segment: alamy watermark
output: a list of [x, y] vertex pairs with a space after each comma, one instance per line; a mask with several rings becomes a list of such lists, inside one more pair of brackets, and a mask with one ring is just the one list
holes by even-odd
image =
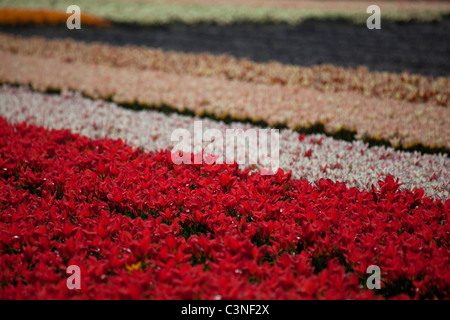
[[381, 271], [379, 266], [375, 265], [371, 265], [367, 268], [366, 272], [367, 274], [371, 274], [368, 278], [366, 282], [366, 284], [367, 288], [371, 290], [376, 289], [381, 289]]
[[372, 15], [367, 18], [366, 24], [367, 28], [371, 30], [374, 29], [381, 29], [381, 10], [379, 6], [375, 5], [371, 5], [367, 8], [366, 13]]
[[195, 120], [193, 138], [189, 130], [182, 128], [175, 129], [171, 135], [171, 142], [177, 142], [171, 152], [171, 158], [174, 164], [199, 164], [203, 163], [210, 164], [232, 164], [235, 162], [240, 165], [255, 166], [261, 168], [261, 174], [266, 175], [275, 174], [279, 168], [279, 129], [248, 129], [244, 131], [243, 129], [229, 129], [225, 130], [225, 138], [222, 131], [218, 129], [208, 129], [203, 132], [203, 128], [202, 121]]
[[77, 29], [81, 29], [81, 10], [79, 6], [75, 5], [69, 5], [71, 6], [67, 7], [66, 13], [71, 14], [68, 18], [66, 22], [66, 25], [69, 30]]
[[67, 278], [66, 283], [68, 289], [71, 290], [75, 289], [80, 290], [81, 288], [81, 271], [79, 266], [75, 265], [69, 265], [66, 271], [67, 274], [71, 274], [71, 276]]

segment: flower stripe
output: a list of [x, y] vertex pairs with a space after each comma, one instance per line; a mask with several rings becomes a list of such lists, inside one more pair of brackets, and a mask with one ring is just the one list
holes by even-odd
[[[254, 299], [299, 299], [448, 298], [450, 293], [449, 260], [449, 217], [450, 201], [435, 201], [423, 195], [423, 190], [399, 191], [397, 182], [389, 177], [370, 191], [362, 191], [328, 180], [321, 180], [313, 185], [303, 180], [293, 180], [281, 171], [271, 177], [239, 171], [234, 165], [173, 165], [168, 152], [144, 153], [129, 147], [119, 140], [92, 140], [72, 134], [66, 130], [49, 130], [21, 124], [11, 125], [0, 117], [0, 299], [7, 299]], [[367, 267], [374, 264], [381, 268], [382, 290], [368, 290], [365, 285]], [[81, 268], [81, 290], [68, 290], [66, 269], [71, 264]]]
[[330, 65], [315, 66], [310, 68], [283, 64], [275, 62], [267, 63], [256, 63], [246, 59], [240, 59], [225, 55], [217, 56], [209, 54], [198, 54], [174, 52], [142, 47], [130, 46], [120, 47], [97, 43], [89, 44], [68, 39], [62, 40], [51, 40], [38, 37], [25, 38], [0, 33], [0, 50], [8, 52], [54, 59], [65, 62], [79, 62], [101, 64], [116, 67], [134, 67], [140, 69], [147, 69], [179, 74], [188, 74], [196, 76], [207, 76], [266, 84], [297, 85], [303, 87], [316, 89], [323, 92], [355, 91], [371, 97], [390, 98], [412, 102], [429, 102], [437, 105], [450, 106], [450, 78], [446, 77], [433, 78], [421, 75], [413, 75], [406, 73], [400, 74], [384, 72], [370, 72], [362, 66], [356, 69], [337, 67]]
[[[349, 186], [356, 187], [362, 190], [367, 190], [381, 178], [391, 175], [398, 178], [408, 189], [423, 188], [428, 195], [439, 198], [448, 199], [450, 191], [450, 161], [447, 155], [433, 155], [399, 151], [383, 147], [369, 147], [360, 141], [350, 142], [338, 141], [320, 134], [306, 136], [287, 129], [280, 132], [280, 167], [285, 171], [291, 171], [294, 178], [315, 181], [324, 178], [342, 182]], [[174, 144], [170, 139], [172, 131], [176, 128], [184, 128], [189, 130], [193, 137], [194, 121], [199, 119], [175, 114], [167, 115], [155, 111], [145, 110], [137, 112], [120, 108], [116, 104], [82, 98], [79, 94], [49, 95], [31, 92], [29, 89], [4, 86], [0, 90], [0, 114], [10, 121], [15, 123], [23, 121], [48, 128], [67, 129], [94, 139], [104, 138], [121, 139], [134, 146], [143, 148], [148, 151], [154, 151], [171, 149]], [[238, 123], [227, 125], [222, 122], [203, 118], [203, 129], [217, 128], [225, 134], [226, 129], [248, 129], [254, 126]]]
[[[43, 9], [31, 9], [11, 8], [5, 7], [7, 8], [0, 8], [0, 25], [5, 25], [12, 26], [33, 24], [34, 25], [66, 25], [66, 22], [70, 15], [64, 11]], [[81, 25], [100, 27], [106, 27], [111, 25], [108, 21], [83, 12], [80, 16]]]
[[[298, 24], [310, 19], [342, 19], [361, 24], [365, 22], [367, 18], [365, 10], [360, 10], [366, 8], [373, 3], [366, 1], [362, 3], [351, 1], [340, 2], [330, 1], [302, 1], [296, 5], [291, 3], [296, 1], [290, 1], [291, 5], [281, 4], [276, 4], [272, 1], [262, 3], [251, 1], [247, 6], [245, 1], [240, 1], [238, 5], [236, 0], [220, 4], [202, 1], [163, 1], [130, 1], [104, 0], [100, 1], [82, 0], [77, 0], [77, 4], [89, 13], [109, 19], [115, 22], [128, 23], [135, 23], [147, 25], [167, 25], [175, 22], [189, 24], [206, 23], [227, 24], [248, 22], [261, 24], [270, 23], [281, 23]], [[414, 20], [423, 22], [438, 21], [450, 12], [450, 6], [446, 1], [437, 2], [433, 1], [427, 2], [409, 3], [386, 1], [381, 0], [378, 4], [383, 8], [383, 20], [390, 21], [410, 22]], [[37, 2], [31, 2], [27, 0], [0, 0], [0, 6], [29, 7], [41, 7], [59, 9], [64, 9], [71, 3], [66, 0], [41, 0]]]
[[426, 104], [418, 105], [396, 100], [371, 98], [352, 92], [323, 93], [312, 89], [291, 86], [255, 84], [241, 81], [173, 74], [148, 70], [139, 70], [131, 67], [117, 68], [101, 65], [78, 63], [69, 64], [44, 58], [32, 57], [0, 52], [0, 59], [4, 62], [0, 71], [0, 80], [10, 83], [31, 84], [33, 88], [43, 91], [52, 90], [75, 90], [94, 98], [111, 99], [120, 104], [136, 104], [160, 107], [166, 105], [180, 112], [188, 110], [198, 115], [210, 114], [217, 118], [230, 117], [235, 120], [244, 120], [249, 119], [255, 122], [265, 121], [271, 126], [284, 125], [294, 130], [309, 128], [315, 125], [323, 125], [326, 132], [331, 134], [344, 130], [355, 132], [357, 138], [370, 138], [387, 141], [396, 147], [410, 148], [419, 145], [450, 150], [450, 127], [447, 122], [450, 117], [450, 109]]

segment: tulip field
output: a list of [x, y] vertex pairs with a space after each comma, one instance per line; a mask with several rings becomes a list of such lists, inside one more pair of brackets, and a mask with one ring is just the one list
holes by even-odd
[[[450, 67], [444, 52], [450, 52], [449, 2], [442, 1], [382, 2], [382, 30], [366, 29], [366, 3], [356, 1], [264, 0], [225, 1], [183, 0], [160, 1], [146, 0], [78, 0], [82, 13], [80, 30], [66, 30], [68, 0], [18, 1], [0, 0], [0, 300], [49, 299], [253, 300], [346, 299], [450, 299]], [[279, 169], [271, 174], [263, 174], [263, 165], [230, 163], [175, 163], [171, 152], [177, 144], [170, 138], [176, 128], [195, 135], [195, 126], [200, 120], [203, 127], [224, 135], [232, 130], [279, 129]], [[421, 50], [410, 38], [397, 40], [414, 52], [379, 58], [379, 52], [354, 53], [364, 51], [362, 42], [344, 52], [336, 39], [336, 52], [330, 55], [319, 36], [338, 28], [343, 36], [349, 29], [376, 33], [395, 45], [395, 30], [419, 30], [422, 24], [426, 30], [416, 35], [431, 42]], [[316, 60], [305, 65], [290, 57], [303, 50], [300, 42], [311, 44]], [[81, 289], [69, 289], [67, 267], [75, 265], [81, 269]], [[368, 267], [376, 265], [381, 271], [381, 288], [368, 288]], [[339, 64], [339, 54], [368, 62], [355, 67]], [[301, 28], [311, 28], [311, 36], [303, 36]], [[233, 39], [225, 36], [232, 30], [240, 30]], [[209, 45], [223, 41], [215, 50], [207, 50]], [[286, 35], [277, 42], [272, 33]], [[136, 38], [143, 43], [126, 43]]]

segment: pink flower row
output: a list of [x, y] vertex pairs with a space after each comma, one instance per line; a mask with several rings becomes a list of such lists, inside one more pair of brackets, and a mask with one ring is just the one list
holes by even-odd
[[134, 67], [140, 69], [147, 69], [179, 74], [186, 74], [240, 80], [253, 83], [295, 85], [312, 88], [325, 92], [355, 91], [371, 97], [392, 98], [413, 102], [428, 102], [445, 106], [450, 106], [450, 78], [446, 77], [434, 78], [420, 75], [400, 74], [382, 72], [370, 72], [365, 68], [349, 69], [327, 65], [315, 66], [310, 68], [283, 64], [275, 62], [267, 63], [257, 63], [244, 59], [240, 59], [225, 55], [219, 56], [208, 54], [199, 54], [165, 51], [158, 49], [131, 46], [121, 47], [98, 43], [89, 44], [72, 40], [50, 40], [38, 37], [28, 38], [23, 38], [0, 33], [0, 50], [13, 53], [49, 58], [64, 62], [79, 62], [100, 64], [118, 67]]
[[368, 137], [387, 140], [394, 146], [401, 146], [408, 148], [419, 144], [430, 147], [442, 147], [450, 149], [450, 109], [428, 104], [414, 104], [402, 101], [366, 97], [354, 92], [325, 93], [312, 89], [286, 85], [267, 85], [218, 78], [166, 73], [158, 71], [142, 70], [130, 67], [117, 68], [103, 65], [80, 63], [65, 63], [51, 59], [0, 52], [2, 63], [0, 70], [0, 80], [7, 83], [30, 84], [35, 90], [76, 90], [90, 97], [109, 99], [122, 104], [126, 103], [155, 106], [167, 105], [178, 111], [190, 110], [197, 115], [211, 114], [218, 118], [229, 117], [237, 120], [250, 119], [255, 122], [264, 121], [272, 126], [285, 125], [292, 129], [306, 128], [318, 124], [323, 124], [326, 132], [334, 133], [344, 129], [356, 132], [358, 137]]

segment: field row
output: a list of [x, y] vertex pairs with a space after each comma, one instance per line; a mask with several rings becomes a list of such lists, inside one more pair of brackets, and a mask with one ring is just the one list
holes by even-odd
[[8, 52], [54, 59], [65, 62], [80, 62], [100, 64], [116, 67], [132, 67], [140, 69], [156, 70], [172, 73], [214, 77], [266, 84], [296, 85], [307, 88], [313, 88], [323, 92], [355, 91], [369, 97], [390, 98], [412, 102], [429, 102], [437, 105], [450, 106], [450, 78], [446, 77], [436, 78], [405, 73], [401, 74], [382, 72], [370, 72], [365, 68], [349, 69], [326, 65], [315, 66], [310, 68], [283, 64], [275, 62], [269, 63], [256, 63], [246, 59], [240, 59], [225, 55], [217, 56], [206, 54], [190, 54], [133, 46], [120, 47], [97, 43], [89, 44], [72, 40], [49, 40], [37, 37], [29, 38], [0, 34], [0, 50]]
[[[206, 5], [210, 4], [219, 5], [226, 5], [256, 7], [286, 8], [297, 9], [315, 9], [319, 10], [332, 9], [344, 9], [356, 11], [362, 7], [367, 7], [373, 2], [365, 0], [285, 0], [168, 0], [167, 2], [175, 4], [189, 4]], [[376, 2], [382, 7], [388, 10], [421, 10], [440, 9], [448, 7], [444, 2], [448, 0], [413, 0], [407, 1], [385, 0], [381, 0]], [[120, 2], [158, 3], [162, 0], [98, 0], [100, 1], [111, 2], [109, 1]]]
[[[294, 180], [282, 172], [272, 176], [262, 176], [239, 171], [234, 165], [173, 165], [168, 152], [144, 153], [113, 140], [92, 140], [72, 134], [66, 130], [48, 130], [25, 125], [10, 125], [0, 117], [0, 269], [0, 299], [71, 298], [96, 299], [111, 298], [134, 299], [299, 299], [449, 298], [449, 201], [442, 203], [423, 196], [423, 190], [399, 191], [399, 184], [390, 177], [380, 182], [380, 187], [367, 192], [347, 188], [345, 184], [322, 180], [313, 185], [306, 181]], [[81, 291], [66, 288], [66, 267], [77, 264], [82, 270]], [[367, 267], [374, 264], [381, 268], [382, 290], [366, 289]]]
[[[266, 3], [262, 6], [253, 4], [245, 5], [245, 1], [238, 4], [236, 0], [231, 4], [227, 2], [215, 3], [193, 3], [189, 1], [185, 3], [178, 1], [173, 2], [149, 1], [145, 2], [137, 1], [122, 1], [106, 0], [100, 1], [78, 0], [77, 5], [91, 14], [117, 22], [156, 25], [162, 25], [174, 23], [184, 23], [188, 24], [207, 23], [227, 24], [248, 22], [255, 23], [282, 23], [297, 24], [309, 19], [324, 19], [331, 20], [345, 19], [357, 23], [365, 23], [368, 16], [366, 12], [367, 7], [374, 3], [366, 2], [359, 4], [352, 3], [334, 4], [327, 2], [322, 4], [312, 3], [301, 3], [296, 6], [283, 7]], [[383, 7], [383, 21], [401, 21], [405, 22], [413, 20], [422, 21], [437, 21], [450, 12], [450, 5], [446, 2], [410, 4], [394, 4], [382, 1], [377, 4]], [[0, 6], [19, 7], [35, 7], [65, 10], [74, 1], [64, 0], [43, 0], [30, 2], [26, 0], [0, 0]]]
[[[32, 25], [66, 25], [69, 14], [61, 11], [44, 9], [31, 9], [9, 8], [0, 8], [0, 25], [6, 25], [10, 26], [25, 25], [31, 24]], [[82, 25], [88, 26], [103, 27], [110, 26], [110, 22], [85, 13], [81, 13], [80, 18]]]
[[[371, 190], [371, 186], [377, 184], [378, 180], [390, 175], [399, 179], [403, 184], [400, 188], [423, 188], [428, 196], [444, 199], [448, 199], [450, 194], [450, 161], [446, 155], [424, 155], [417, 153], [396, 151], [390, 148], [378, 147], [369, 148], [360, 141], [348, 142], [338, 141], [320, 134], [305, 136], [289, 130], [280, 130], [280, 144], [279, 166], [286, 172], [291, 171], [293, 178], [314, 182], [323, 178], [343, 182], [349, 187], [356, 187], [361, 190]], [[106, 138], [113, 139], [121, 139], [130, 145], [149, 151], [171, 150], [175, 144], [171, 140], [172, 131], [177, 128], [186, 128], [194, 137], [194, 121], [200, 119], [176, 114], [166, 115], [156, 111], [144, 110], [137, 112], [119, 107], [113, 103], [82, 98], [79, 94], [55, 95], [48, 95], [32, 92], [28, 89], [22, 88], [1, 87], [0, 92], [0, 115], [12, 123], [26, 122], [50, 129], [65, 129], [96, 139]], [[227, 129], [244, 129], [257, 128], [248, 124], [233, 123], [228, 125], [221, 122], [208, 119], [202, 119], [203, 132], [212, 128], [220, 129], [224, 137]], [[224, 140], [223, 149], [225, 153], [227, 147]], [[203, 148], [210, 144], [204, 141]]]
[[326, 133], [334, 134], [343, 130], [355, 132], [357, 138], [383, 140], [396, 147], [410, 148], [419, 145], [450, 150], [450, 128], [448, 124], [450, 109], [428, 104], [414, 104], [403, 101], [372, 98], [353, 92], [324, 93], [313, 89], [294, 86], [256, 84], [235, 80], [168, 73], [150, 70], [142, 70], [132, 67], [113, 67], [102, 65], [76, 62], [66, 63], [52, 59], [0, 52], [0, 58], [3, 62], [0, 72], [0, 81], [7, 83], [30, 85], [36, 90], [44, 91], [61, 90], [74, 90], [94, 98], [111, 99], [120, 104], [127, 104], [158, 107], [167, 106], [179, 112], [189, 111], [198, 115], [209, 115], [219, 119], [228, 117], [235, 120], [250, 120], [256, 123], [263, 121], [271, 126], [284, 126], [296, 130], [307, 130], [316, 125], [322, 125]]
[[[372, 2], [365, 0], [285, 0], [168, 0], [164, 2], [175, 4], [204, 5], [226, 5], [254, 7], [286, 8], [297, 9], [306, 9], [310, 10], [315, 9], [319, 10], [332, 9], [345, 9], [353, 11], [356, 11], [362, 7], [368, 7]], [[448, 7], [444, 2], [448, 0], [413, 0], [407, 1], [385, 0], [381, 0], [376, 3], [388, 10], [419, 10], [442, 9]], [[98, 1], [111, 2], [127, 2], [150, 3], [154, 3], [163, 2], [160, 0], [100, 0]]]

